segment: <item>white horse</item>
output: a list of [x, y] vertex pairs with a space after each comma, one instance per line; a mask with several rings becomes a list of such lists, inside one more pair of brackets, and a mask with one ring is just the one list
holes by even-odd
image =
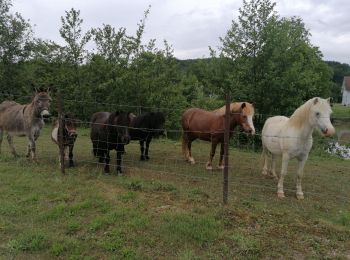
[[[296, 195], [297, 199], [303, 199], [304, 197], [301, 185], [301, 178], [302, 180], [304, 166], [313, 143], [312, 134], [315, 128], [320, 130], [324, 136], [331, 136], [335, 134], [335, 129], [330, 120], [330, 116], [332, 112], [328, 99], [324, 99], [316, 97], [309, 100], [295, 111], [290, 118], [279, 116], [268, 118], [265, 123], [262, 132], [262, 139], [264, 162], [262, 174], [266, 175], [271, 174], [278, 180], [278, 190], [277, 194], [279, 198], [284, 198], [283, 182], [286, 174], [289, 160], [295, 158], [299, 161], [297, 173], [296, 188]], [[277, 155], [282, 155], [282, 160], [281, 173], [278, 179], [275, 170], [275, 161]], [[268, 167], [268, 154], [272, 157], [271, 168]]]

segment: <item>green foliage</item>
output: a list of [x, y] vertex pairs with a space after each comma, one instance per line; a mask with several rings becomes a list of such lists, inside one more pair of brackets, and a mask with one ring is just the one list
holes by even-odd
[[339, 103], [341, 102], [342, 96], [341, 89], [344, 77], [345, 76], [349, 76], [350, 74], [350, 65], [345, 63], [341, 63], [334, 61], [327, 61], [328, 66], [333, 70], [333, 77], [332, 92], [332, 96], [334, 100], [334, 102]]
[[321, 60], [322, 56], [316, 47], [312, 46], [309, 40], [310, 35], [304, 24], [300, 18], [280, 18], [274, 10], [275, 4], [268, 0], [259, 1], [252, 0], [243, 2], [243, 7], [239, 9], [240, 14], [237, 22], [233, 21], [225, 37], [221, 38], [220, 57], [231, 61], [231, 66], [227, 68], [225, 77], [231, 79], [227, 87], [232, 93], [233, 97], [254, 102], [259, 112], [267, 114], [289, 114], [306, 100], [314, 96], [320, 96], [324, 97], [330, 94], [330, 81], [332, 74], [330, 68]]
[[[339, 86], [331, 82], [332, 72], [321, 59], [322, 55], [318, 49], [310, 43], [310, 35], [301, 18], [281, 18], [274, 9], [276, 4], [269, 0], [244, 0], [239, 12], [239, 19], [233, 22], [226, 35], [220, 38], [222, 44], [217, 51], [210, 48], [212, 58], [182, 61], [176, 59], [171, 45], [165, 40], [163, 47], [156, 47], [156, 38], [145, 42], [144, 34], [151, 7], [146, 10], [138, 23], [135, 33], [128, 33], [126, 28], [116, 28], [108, 24], [86, 31], [82, 30], [83, 20], [79, 11], [72, 8], [61, 17], [60, 35], [65, 42], [63, 46], [51, 41], [34, 38], [31, 26], [20, 14], [11, 13], [11, 0], [5, 0], [0, 3], [0, 91], [8, 93], [1, 99], [10, 98], [22, 102], [28, 102], [33, 91], [32, 85], [39, 87], [52, 86], [54, 101], [57, 89], [61, 91], [64, 98], [64, 109], [71, 112], [84, 121], [88, 121], [94, 112], [123, 110], [138, 113], [149, 111], [162, 111], [166, 116], [165, 128], [171, 130], [179, 130], [181, 114], [189, 107], [197, 107], [212, 110], [224, 105], [225, 92], [229, 91], [233, 101], [245, 100], [254, 103], [259, 113], [272, 114], [289, 114], [306, 99], [315, 96], [325, 97], [331, 94], [338, 100], [340, 93]], [[334, 71], [333, 80], [338, 84], [341, 77], [350, 71], [348, 65], [329, 62]], [[87, 45], [91, 40], [95, 45], [97, 50], [87, 51]], [[53, 114], [57, 114], [55, 101], [52, 106]], [[168, 137], [173, 134], [169, 130]]]

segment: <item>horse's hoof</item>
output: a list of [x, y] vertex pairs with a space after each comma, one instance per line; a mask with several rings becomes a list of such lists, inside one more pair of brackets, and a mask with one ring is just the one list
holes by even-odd
[[142, 161], [146, 160], [144, 156], [140, 156], [140, 160]]
[[213, 170], [213, 167], [212, 166], [208, 166], [207, 164], [206, 169], [209, 170]]
[[262, 173], [262, 175], [267, 176], [268, 174], [269, 173], [265, 170], [263, 170]]
[[279, 199], [281, 199], [285, 198], [284, 192], [277, 192], [277, 195]]
[[223, 170], [225, 167], [226, 166], [220, 165], [219, 164], [218, 169]]
[[145, 156], [145, 159], [148, 160], [151, 158], [149, 156]]
[[188, 159], [189, 163], [193, 165], [194, 163], [195, 165], [195, 161], [192, 157]]
[[296, 193], [296, 198], [299, 200], [303, 200], [304, 198], [304, 197], [303, 193]]

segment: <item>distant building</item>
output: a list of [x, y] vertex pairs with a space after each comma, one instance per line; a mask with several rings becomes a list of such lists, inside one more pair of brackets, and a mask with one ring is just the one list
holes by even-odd
[[346, 106], [350, 106], [350, 76], [345, 76], [343, 81], [342, 88], [342, 105]]

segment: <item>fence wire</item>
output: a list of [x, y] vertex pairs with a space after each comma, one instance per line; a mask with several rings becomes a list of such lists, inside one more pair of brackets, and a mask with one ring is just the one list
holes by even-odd
[[[142, 178], [158, 178], [167, 180], [178, 181], [183, 185], [187, 185], [195, 189], [200, 188], [204, 191], [210, 191], [210, 195], [218, 200], [221, 195], [222, 187], [222, 170], [207, 171], [205, 168], [209, 157], [210, 147], [208, 142], [200, 141], [194, 142], [192, 149], [196, 161], [196, 165], [191, 165], [185, 161], [181, 151], [181, 138], [183, 131], [176, 129], [156, 129], [128, 127], [130, 129], [146, 131], [157, 130], [169, 133], [177, 138], [164, 137], [157, 140], [153, 140], [150, 145], [150, 161], [140, 162], [140, 148], [136, 140], [125, 146], [125, 151], [121, 164], [126, 176], [136, 175]], [[233, 200], [241, 192], [247, 192], [252, 195], [262, 191], [273, 194], [277, 189], [277, 184], [275, 180], [267, 178], [261, 175], [262, 165], [262, 159], [259, 153], [260, 148], [261, 130], [258, 130], [253, 137], [239, 131], [234, 131], [234, 136], [230, 143], [230, 161], [229, 170], [230, 178], [229, 182], [231, 194], [228, 199]], [[348, 197], [350, 176], [346, 174], [349, 169], [348, 165], [340, 164], [334, 169], [326, 164], [319, 166], [317, 162], [307, 162], [305, 170], [306, 174], [302, 183], [304, 190], [305, 196], [322, 199], [331, 199], [336, 202], [346, 204]], [[93, 140], [89, 137], [91, 122], [87, 120], [77, 118], [80, 124], [78, 131], [78, 137], [73, 151], [76, 167], [85, 167], [84, 170], [90, 171], [103, 172], [103, 163], [99, 163], [92, 155], [92, 146], [91, 142], [96, 141], [110, 145], [117, 144], [106, 140]], [[58, 165], [59, 151], [57, 145], [51, 142], [51, 127], [46, 126], [38, 140], [36, 148], [39, 160], [46, 164]], [[292, 163], [289, 169], [284, 189], [286, 193], [295, 193], [295, 183], [292, 179], [295, 175], [296, 165]], [[313, 149], [310, 154], [315, 153], [321, 156], [325, 156], [325, 140], [316, 136]], [[15, 146], [21, 157], [24, 157], [24, 153], [27, 148], [26, 139], [15, 138]], [[127, 108], [127, 105], [105, 104], [66, 99], [63, 103], [76, 102], [91, 106], [104, 105]], [[2, 161], [13, 162], [11, 158], [11, 152], [8, 146], [2, 144]], [[337, 117], [338, 122], [344, 120], [347, 129], [349, 117]], [[166, 110], [166, 108], [141, 107], [141, 110], [154, 109], [158, 111]], [[216, 155], [214, 159], [217, 164], [220, 147], [217, 147]], [[109, 163], [112, 168], [116, 167], [115, 157]], [[340, 184], [335, 188], [326, 185], [331, 182]], [[349, 146], [350, 140], [345, 140], [342, 145]], [[317, 173], [322, 166], [322, 172], [331, 172], [331, 174]], [[109, 124], [101, 124], [99, 125], [112, 127], [117, 125]], [[299, 138], [294, 136], [287, 136], [283, 138]], [[129, 108], [139, 108], [139, 106], [129, 106]], [[22, 160], [18, 164], [27, 165]], [[312, 176], [306, 172], [313, 170]], [[271, 115], [262, 115], [266, 118]], [[52, 121], [58, 118], [52, 117]], [[268, 136], [278, 138], [280, 136]], [[335, 138], [333, 142], [339, 141]], [[218, 132], [223, 133], [224, 129]], [[52, 106], [57, 105], [53, 102]]]

